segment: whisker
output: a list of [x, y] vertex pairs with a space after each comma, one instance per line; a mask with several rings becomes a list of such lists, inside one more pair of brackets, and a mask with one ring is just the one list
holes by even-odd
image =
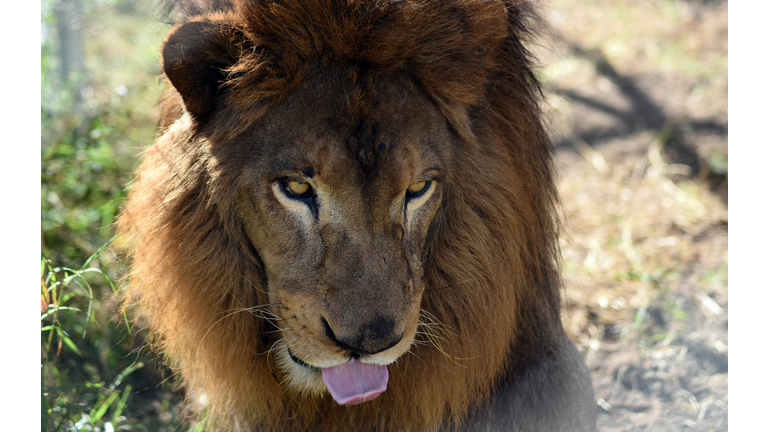
[[266, 362], [270, 372], [278, 384], [280, 384], [280, 382], [275, 372], [272, 368], [271, 361], [270, 363], [270, 358], [272, 350], [275, 346], [277, 344], [284, 340], [282, 337], [274, 342], [266, 353]]
[[269, 293], [261, 289], [260, 289], [244, 275], [242, 273], [240, 276], [253, 288], [257, 291], [267, 296], [269, 295]]
[[419, 315], [421, 319], [419, 320], [416, 335], [426, 339], [427, 340], [415, 341], [413, 345], [430, 345], [460, 367], [468, 367], [457, 361], [465, 361], [479, 358], [480, 356], [469, 358], [460, 358], [452, 355], [445, 351], [441, 342], [451, 340], [459, 335], [450, 327], [441, 322], [435, 315], [424, 309], [420, 309]]
[[286, 331], [292, 329], [290, 328], [282, 328], [278, 327], [276, 330], [264, 331], [259, 332], [262, 334], [272, 334], [281, 332]]
[[297, 354], [301, 354], [301, 352], [307, 344], [309, 342], [305, 341], [303, 341], [305, 342], [298, 347], [291, 351], [295, 355]]
[[200, 342], [204, 341], [207, 336], [208, 333], [218, 324], [223, 320], [229, 317], [245, 311], [247, 311], [247, 309], [241, 309], [237, 310], [233, 310], [228, 313], [227, 313], [213, 324], [212, 324], [206, 332]]
[[415, 357], [420, 361], [423, 363], [423, 359], [416, 354], [411, 350], [407, 351], [407, 353], [408, 353]]

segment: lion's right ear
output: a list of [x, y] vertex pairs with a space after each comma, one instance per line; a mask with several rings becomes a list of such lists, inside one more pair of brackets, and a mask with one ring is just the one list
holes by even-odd
[[199, 125], [210, 118], [224, 92], [223, 86], [226, 76], [226, 69], [234, 65], [242, 54], [246, 39], [245, 35], [231, 24], [211, 21], [203, 18], [185, 22], [176, 26], [167, 36], [162, 49], [162, 64], [165, 74], [181, 96], [185, 107]]

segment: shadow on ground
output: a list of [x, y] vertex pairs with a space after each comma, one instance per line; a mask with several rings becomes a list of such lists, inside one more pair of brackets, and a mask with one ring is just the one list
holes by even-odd
[[[554, 19], [551, 46], [555, 48], [555, 68], [569, 70], [550, 80], [552, 127], [558, 162], [565, 228], [562, 241], [565, 288], [565, 325], [585, 356], [592, 372], [597, 400], [598, 426], [601, 431], [727, 431], [728, 412], [728, 333], [727, 258], [728, 247], [727, 90], [722, 71], [707, 72], [664, 63], [664, 50], [679, 42], [695, 58], [727, 54], [727, 2], [676, 1], [673, 18], [648, 15], [665, 11], [642, 3], [602, 0], [588, 6], [602, 10], [581, 11], [564, 2], [564, 18]], [[642, 21], [670, 21], [670, 33], [677, 27], [693, 33], [661, 34], [665, 39], [655, 44], [629, 39], [618, 51], [607, 38], [603, 44], [589, 42], [591, 32], [600, 32], [605, 22], [583, 22], [598, 17], [629, 16], [627, 26]], [[708, 42], [725, 33], [725, 45], [695, 44], [697, 38]], [[625, 53], [639, 46], [637, 59]]]

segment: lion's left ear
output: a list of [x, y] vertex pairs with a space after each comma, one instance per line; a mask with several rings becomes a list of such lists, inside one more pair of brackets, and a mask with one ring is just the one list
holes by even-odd
[[161, 63], [167, 77], [182, 97], [186, 109], [200, 126], [208, 120], [215, 111], [224, 92], [225, 70], [234, 65], [242, 54], [246, 38], [244, 34], [230, 23], [212, 21], [203, 17], [178, 24], [168, 35], [163, 45]]

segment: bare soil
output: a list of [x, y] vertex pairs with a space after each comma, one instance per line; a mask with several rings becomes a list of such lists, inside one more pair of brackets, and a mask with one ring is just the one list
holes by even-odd
[[565, 284], [564, 323], [585, 357], [593, 376], [600, 431], [726, 431], [728, 422], [728, 340], [727, 3], [723, 1], [672, 1], [660, 6], [652, 2], [599, 0], [577, 6], [566, 2], [553, 2], [549, 20], [554, 29], [546, 49], [554, 48], [548, 84], [563, 207], [564, 230], [561, 243]]

